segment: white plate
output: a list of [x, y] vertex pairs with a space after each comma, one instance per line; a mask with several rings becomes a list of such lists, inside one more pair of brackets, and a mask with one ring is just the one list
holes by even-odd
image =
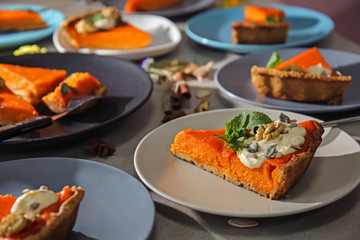
[[[153, 191], [170, 200], [196, 210], [219, 215], [245, 217], [271, 217], [289, 215], [312, 210], [334, 202], [352, 191], [360, 183], [360, 147], [350, 136], [336, 128], [326, 132], [323, 141], [316, 154], [310, 166], [300, 181], [289, 192], [291, 199], [272, 200], [259, 196], [255, 193], [234, 185], [212, 174], [173, 156], [170, 151], [170, 145], [178, 132], [184, 129], [217, 129], [225, 127], [225, 121], [229, 121], [235, 116], [245, 111], [253, 111], [253, 109], [222, 109], [202, 113], [192, 114], [172, 121], [157, 128], [144, 137], [137, 147], [134, 157], [135, 168], [142, 181]], [[300, 121], [312, 119], [312, 117], [284, 111], [287, 115]], [[261, 110], [273, 119], [278, 119], [280, 112], [275, 110]]]
[[124, 20], [130, 24], [150, 34], [152, 38], [152, 43], [147, 47], [138, 49], [122, 50], [96, 49], [83, 48], [77, 49], [71, 46], [62, 35], [59, 27], [53, 34], [53, 42], [57, 50], [62, 53], [67, 52], [92, 53], [100, 55], [115, 56], [130, 60], [139, 60], [148, 57], [153, 57], [162, 55], [171, 51], [181, 42], [181, 33], [174, 23], [165, 17], [153, 15], [138, 14], [136, 15], [123, 15]]
[[[80, 205], [77, 220], [72, 235], [84, 235], [88, 237], [83, 239], [97, 239], [116, 240], [120, 237], [123, 239], [147, 239], [151, 233], [153, 226], [155, 215], [155, 211], [154, 204], [147, 189], [137, 180], [130, 175], [116, 168], [103, 164], [91, 161], [79, 159], [52, 157], [34, 158], [17, 160], [0, 163], [0, 194], [4, 195], [8, 193], [17, 196], [21, 195], [23, 189], [37, 189], [42, 185], [46, 185], [52, 190], [57, 192], [67, 185], [71, 186], [74, 185], [83, 187], [86, 193]], [[76, 239], [72, 237], [68, 239]]]

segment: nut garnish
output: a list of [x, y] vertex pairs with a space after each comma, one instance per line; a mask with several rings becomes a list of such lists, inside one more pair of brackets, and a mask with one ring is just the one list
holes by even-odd
[[31, 221], [24, 216], [23, 213], [17, 212], [18, 213], [14, 213], [10, 214], [2, 219], [0, 226], [0, 233], [2, 236], [9, 237], [21, 232], [25, 229], [30, 225]]
[[267, 141], [277, 137], [278, 136], [285, 130], [286, 126], [286, 125], [281, 122], [271, 122], [273, 123], [265, 124], [263, 125], [258, 128], [255, 137], [256, 141], [259, 141], [263, 139]]

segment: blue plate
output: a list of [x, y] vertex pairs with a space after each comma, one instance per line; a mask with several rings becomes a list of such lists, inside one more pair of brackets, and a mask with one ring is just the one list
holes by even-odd
[[250, 53], [266, 51], [289, 47], [299, 46], [309, 44], [320, 40], [332, 32], [334, 28], [334, 22], [327, 16], [319, 12], [305, 8], [282, 5], [268, 5], [285, 11], [286, 17], [284, 21], [290, 22], [290, 30], [289, 30], [287, 42], [283, 44], [255, 45], [245, 44], [233, 44], [231, 37], [231, 24], [235, 21], [242, 21], [244, 18], [244, 6], [240, 7], [214, 10], [202, 13], [192, 18], [186, 23], [185, 30], [186, 34], [194, 41], [206, 46], [228, 51], [243, 53]]
[[[247, 55], [224, 66], [215, 72], [215, 80], [219, 88], [228, 95], [238, 100], [263, 107], [279, 109], [298, 112], [309, 113], [332, 112], [350, 110], [360, 108], [360, 96], [359, 92], [360, 86], [360, 81], [356, 81], [360, 76], [360, 55], [341, 51], [324, 49], [319, 49], [320, 52], [334, 70], [338, 71], [344, 75], [349, 75], [353, 77], [350, 86], [345, 90], [342, 103], [338, 105], [330, 105], [282, 100], [265, 96], [258, 94], [251, 81], [251, 77], [250, 68], [254, 65], [265, 67], [272, 53], [270, 52]], [[285, 49], [277, 51], [282, 58], [286, 60], [297, 55], [306, 50], [305, 48], [297, 48], [293, 49]]]
[[1, 9], [13, 9], [11, 10], [20, 9], [30, 10], [32, 11], [39, 12], [41, 17], [47, 24], [47, 28], [36, 30], [0, 34], [0, 48], [8, 48], [18, 46], [25, 44], [32, 43], [47, 37], [50, 36], [64, 19], [64, 15], [60, 11], [53, 9], [44, 9], [44, 7], [39, 5], [21, 4], [5, 4], [0, 6]]
[[82, 159], [55, 157], [44, 157], [40, 158], [30, 158], [4, 162], [0, 163], [0, 195], [10, 194], [14, 196], [20, 196], [23, 189], [38, 189], [42, 184], [56, 192], [61, 191], [64, 186], [80, 186], [84, 188], [86, 192], [80, 206], [75, 226], [69, 239], [87, 239], [91, 240], [100, 239], [112, 240], [119, 239], [148, 239], [153, 228], [155, 217], [155, 207], [148, 190], [135, 178], [122, 170], [97, 162]]

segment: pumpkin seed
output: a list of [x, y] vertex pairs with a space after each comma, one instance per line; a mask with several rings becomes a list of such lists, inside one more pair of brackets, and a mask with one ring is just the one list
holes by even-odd
[[255, 227], [259, 225], [258, 221], [257, 221], [253, 219], [236, 218], [232, 218], [228, 220], [228, 224], [235, 227], [244, 228]]
[[196, 92], [196, 96], [197, 98], [201, 98], [208, 97], [210, 94], [211, 96], [212, 91], [207, 89], [202, 89]]

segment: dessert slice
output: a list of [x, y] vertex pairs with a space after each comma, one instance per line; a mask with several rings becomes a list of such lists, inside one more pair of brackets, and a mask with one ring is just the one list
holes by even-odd
[[244, 113], [234, 118], [230, 123], [226, 123], [226, 129], [212, 130], [184, 130], [177, 134], [171, 148], [174, 155], [214, 174], [236, 185], [238, 185], [271, 199], [277, 199], [284, 195], [289, 189], [297, 183], [302, 176], [312, 160], [316, 151], [322, 140], [321, 137], [324, 131], [321, 125], [315, 121], [311, 120], [296, 124], [295, 120], [291, 120], [285, 115], [280, 116], [281, 121], [273, 121], [264, 114], [258, 112], [254, 112], [249, 114]]
[[128, 0], [124, 8], [125, 12], [132, 13], [130, 12], [145, 11], [155, 11], [163, 9], [176, 4], [180, 3], [182, 0], [134, 0]]
[[74, 73], [64, 80], [54, 91], [49, 93], [42, 98], [43, 102], [47, 105], [50, 110], [56, 113], [60, 113], [64, 111], [68, 104], [71, 99], [77, 96], [91, 95], [102, 96], [106, 94], [107, 88], [100, 83], [99, 80], [87, 72], [83, 73], [78, 72]]
[[0, 196], [0, 238], [3, 239], [53, 239], [66, 240], [75, 223], [80, 203], [85, 193], [84, 188], [73, 186], [72, 188], [65, 186], [61, 192], [55, 193], [49, 190], [45, 187], [42, 187], [38, 190], [27, 191], [21, 196], [17, 198], [10, 195]]
[[40, 29], [47, 27], [46, 21], [45, 23], [37, 12], [22, 10], [8, 10], [0, 9], [0, 32], [11, 31], [22, 31]]
[[34, 107], [28, 102], [18, 97], [14, 94], [7, 88], [4, 86], [0, 88], [0, 125], [6, 125], [13, 124], [25, 120], [37, 117], [38, 113]]
[[290, 26], [290, 22], [283, 22], [285, 15], [284, 11], [279, 9], [270, 7], [252, 6], [245, 6], [244, 11], [245, 19], [241, 22], [233, 22], [232, 27], [232, 39], [234, 44], [273, 44], [282, 43], [286, 42], [288, 31]]
[[51, 91], [61, 82], [65, 79], [66, 75], [66, 71], [64, 70], [48, 69], [44, 68], [26, 67], [16, 65], [6, 64], [0, 64], [0, 77], [4, 80], [7, 87], [15, 94], [19, 96], [32, 104], [38, 104], [41, 102], [41, 98], [50, 91]]
[[109, 7], [94, 12], [73, 17], [65, 20], [61, 26], [63, 36], [73, 47], [78, 48], [112, 49], [133, 49], [146, 47], [151, 43], [152, 39], [150, 34], [135, 27], [123, 21], [121, 16], [115, 7]]
[[351, 76], [344, 76], [340, 75], [333, 70], [323, 57], [317, 48], [313, 47], [294, 57], [288, 60], [283, 62], [279, 55], [274, 53], [266, 68], [255, 66], [251, 67], [251, 80], [258, 93], [267, 96], [287, 100], [307, 102], [315, 102], [331, 104], [337, 104], [341, 103], [344, 92], [351, 82]]

